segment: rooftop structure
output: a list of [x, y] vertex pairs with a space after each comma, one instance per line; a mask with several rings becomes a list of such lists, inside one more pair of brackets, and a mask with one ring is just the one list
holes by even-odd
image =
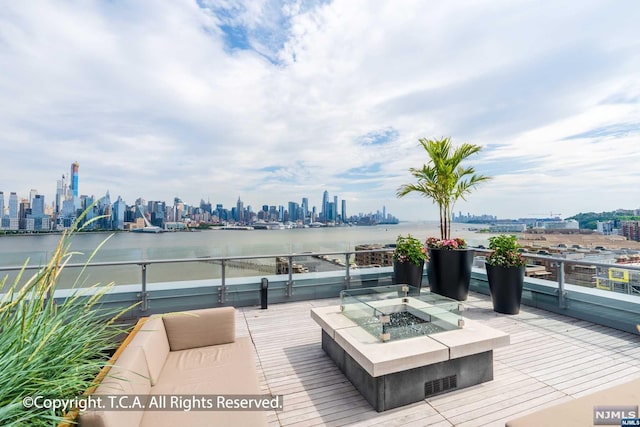
[[464, 316], [510, 334], [511, 345], [494, 350], [494, 381], [428, 398], [423, 401], [382, 413], [376, 412], [345, 377], [322, 349], [320, 328], [309, 315], [312, 308], [339, 304], [339, 299], [322, 299], [272, 305], [266, 310], [252, 307], [239, 308], [237, 315], [238, 335], [250, 335], [254, 342], [262, 391], [266, 393], [284, 394], [284, 412], [269, 412], [268, 419], [271, 426], [323, 425], [332, 426], [479, 426], [502, 425], [510, 419], [640, 377], [640, 337], [627, 333], [534, 308], [523, 306], [518, 316], [505, 316], [493, 312], [490, 299], [484, 295], [471, 292]]
[[[133, 314], [137, 316], [217, 305], [233, 305], [237, 307], [236, 318], [237, 336], [251, 336], [261, 388], [264, 393], [284, 396], [284, 411], [267, 413], [270, 426], [374, 426], [391, 425], [484, 426], [503, 425], [506, 421], [619, 384], [640, 378], [640, 338], [635, 331], [640, 319], [640, 299], [637, 295], [602, 290], [527, 277], [520, 314], [511, 316], [494, 313], [490, 299], [486, 294], [486, 274], [482, 269], [474, 268], [470, 297], [465, 303], [464, 318], [510, 335], [510, 345], [493, 349], [493, 380], [444, 394], [430, 395], [419, 402], [380, 413], [369, 404], [322, 349], [321, 329], [311, 317], [311, 309], [339, 305], [338, 290], [385, 284], [391, 280], [391, 267], [350, 270], [346, 262], [344, 270], [301, 274], [268, 275], [267, 288], [272, 302], [265, 310], [255, 306], [261, 287], [259, 277], [238, 277], [216, 280], [146, 283], [144, 272], [142, 285], [124, 285], [108, 302], [128, 305], [137, 299], [142, 301]], [[142, 266], [143, 272], [174, 262], [189, 260], [164, 260], [126, 263], [101, 263], [101, 267], [132, 265]], [[559, 271], [563, 270], [563, 264], [590, 265], [584, 261], [556, 258]], [[218, 260], [197, 258], [194, 262], [218, 262]], [[59, 290], [55, 298], [64, 297], [65, 290]], [[289, 255], [291, 261], [301, 255]], [[610, 280], [619, 279], [615, 273]]]

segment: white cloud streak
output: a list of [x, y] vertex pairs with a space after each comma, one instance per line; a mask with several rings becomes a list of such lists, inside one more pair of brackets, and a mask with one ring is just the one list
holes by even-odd
[[[554, 210], [569, 215], [582, 211], [640, 207], [637, 145], [640, 132], [640, 32], [637, 28], [640, 6], [637, 2], [571, 1], [548, 2], [491, 0], [454, 2], [336, 0], [332, 2], [211, 0], [202, 2], [157, 0], [152, 2], [11, 2], [0, 11], [0, 134], [2, 145], [0, 190], [25, 196], [35, 187], [52, 202], [56, 180], [76, 159], [80, 164], [80, 192], [100, 196], [109, 189], [113, 199], [119, 194], [130, 204], [138, 197], [171, 201], [175, 195], [194, 205], [202, 198], [231, 206], [240, 194], [247, 205], [281, 204], [307, 197], [317, 206], [325, 189], [347, 200], [349, 212], [387, 210], [404, 219], [434, 219], [437, 212], [430, 202], [416, 197], [395, 199], [395, 188], [411, 179], [406, 169], [426, 161], [417, 144], [418, 137], [449, 137], [486, 146], [474, 163], [478, 171], [495, 177], [458, 206], [464, 211], [514, 217]], [[229, 45], [229, 28], [236, 29], [246, 47]], [[390, 130], [388, 139], [371, 142], [371, 136]]]

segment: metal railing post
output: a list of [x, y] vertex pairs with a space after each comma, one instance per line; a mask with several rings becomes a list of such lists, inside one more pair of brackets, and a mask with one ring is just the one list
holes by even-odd
[[345, 253], [346, 269], [346, 275], [345, 279], [346, 283], [346, 289], [350, 289], [351, 282], [350, 269], [350, 255], [352, 255], [348, 252]]
[[293, 293], [293, 280], [292, 276], [293, 272], [293, 257], [292, 255], [288, 255], [288, 279], [285, 294], [287, 297], [291, 297]]
[[142, 263], [141, 266], [141, 292], [139, 296], [141, 299], [141, 303], [140, 310], [145, 313], [148, 309], [148, 303], [147, 280], [147, 264]]
[[226, 274], [226, 260], [222, 259], [224, 260], [221, 260], [221, 285], [219, 289], [219, 296], [218, 301], [221, 305], [226, 303], [226, 291], [227, 293], [225, 276]]
[[559, 261], [558, 264], [558, 304], [559, 308], [566, 308], [566, 300], [565, 298], [566, 294], [564, 286], [565, 284], [565, 272], [564, 265], [565, 265], [564, 261]]

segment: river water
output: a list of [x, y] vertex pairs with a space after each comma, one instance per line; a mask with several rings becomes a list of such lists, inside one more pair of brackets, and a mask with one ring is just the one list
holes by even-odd
[[[210, 230], [197, 232], [137, 233], [122, 232], [113, 234], [99, 233], [76, 233], [71, 240], [71, 250], [75, 252], [71, 263], [84, 263], [103, 241], [103, 245], [94, 255], [92, 262], [138, 261], [191, 258], [256, 255], [277, 255], [310, 252], [352, 251], [356, 245], [366, 243], [394, 243], [398, 235], [410, 234], [421, 239], [431, 236], [439, 236], [438, 222], [412, 222], [392, 225], [314, 228], [277, 230]], [[30, 265], [42, 265], [50, 258], [61, 238], [58, 234], [0, 236], [0, 267], [23, 265], [28, 258]], [[153, 265], [149, 267], [148, 278], [150, 282], [209, 278], [220, 276], [220, 265], [193, 263]], [[118, 284], [139, 283], [141, 274], [139, 266], [91, 267], [80, 283], [88, 284], [114, 282]], [[468, 230], [467, 224], [452, 224], [452, 236], [463, 237], [472, 245], [487, 244], [488, 235]], [[227, 277], [264, 274], [264, 270], [248, 271], [234, 271], [228, 268]], [[72, 276], [71, 272], [66, 271], [63, 287], [72, 286]], [[274, 265], [274, 257], [266, 258], [263, 263]], [[10, 274], [6, 283], [11, 283], [16, 274]], [[76, 277], [79, 269], [73, 269]]]

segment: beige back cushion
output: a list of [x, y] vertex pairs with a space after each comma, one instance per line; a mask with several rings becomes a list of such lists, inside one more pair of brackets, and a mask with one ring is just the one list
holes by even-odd
[[235, 310], [232, 306], [189, 311], [180, 313], [174, 313], [163, 316], [163, 319], [171, 351], [175, 351], [187, 349], [234, 342], [235, 338]]
[[161, 317], [152, 317], [147, 320], [140, 329], [129, 344], [129, 347], [141, 347], [148, 367], [151, 385], [156, 384], [170, 350], [164, 324]]

